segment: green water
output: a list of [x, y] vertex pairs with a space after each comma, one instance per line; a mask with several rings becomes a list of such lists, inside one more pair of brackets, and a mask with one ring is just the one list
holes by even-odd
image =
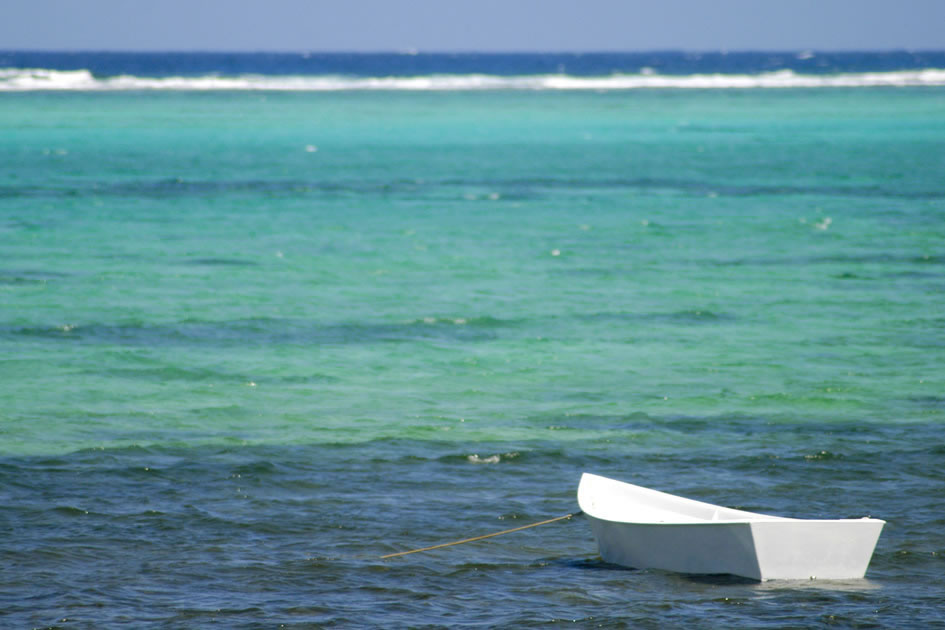
[[[718, 618], [750, 626], [771, 605], [773, 625], [800, 623], [822, 607], [885, 625], [936, 617], [929, 601], [942, 593], [940, 490], [945, 393], [945, 90], [863, 88], [850, 90], [366, 93], [31, 93], [0, 96], [0, 491], [16, 534], [6, 548], [5, 583], [18, 600], [58, 561], [65, 585], [78, 583], [90, 558], [43, 560], [17, 550], [49, 548], [59, 536], [92, 536], [101, 574], [144, 580], [130, 609], [108, 589], [83, 596], [108, 614], [77, 613], [82, 621], [203, 624], [205, 616], [161, 617], [169, 601], [189, 601], [185, 610], [218, 609], [228, 586], [190, 601], [186, 592], [214, 576], [178, 571], [166, 553], [186, 564], [185, 537], [208, 563], [227, 566], [256, 609], [233, 606], [232, 624], [282, 618], [288, 604], [253, 586], [262, 565], [287, 584], [281, 594], [321, 603], [297, 618], [308, 623], [523, 622], [520, 606], [618, 623], [695, 622], [719, 606], [714, 588], [745, 600], [748, 612]], [[391, 551], [503, 526], [494, 517], [534, 518], [571, 510], [577, 478], [584, 469], [723, 502], [801, 516], [873, 514], [890, 520], [871, 570], [880, 590], [836, 594], [829, 604], [799, 592], [745, 591], [740, 585], [701, 585], [595, 567], [593, 541], [584, 524], [510, 550], [524, 564], [551, 558], [548, 592], [532, 589], [530, 571], [495, 568], [498, 582], [468, 585], [484, 602], [517, 587], [522, 595], [491, 608], [445, 601], [459, 576], [477, 570], [457, 555], [422, 561], [400, 577], [350, 564], [310, 563], [314, 548], [372, 554], [382, 537]], [[131, 497], [148, 497], [169, 540], [150, 571], [124, 565], [126, 531], [157, 518], [143, 507], [131, 526], [114, 521]], [[629, 613], [614, 588], [627, 579], [698, 613], [667, 617], [652, 602]], [[247, 485], [255, 490], [256, 551], [213, 552], [239, 530]], [[435, 601], [383, 615], [377, 607], [414, 577], [411, 589]], [[75, 605], [50, 594], [38, 619], [7, 601], [13, 621], [39, 623]], [[339, 586], [316, 592], [291, 590], [310, 579]], [[599, 595], [561, 600], [563, 584]], [[286, 566], [239, 555], [276, 553]], [[209, 502], [215, 520], [186, 511]], [[105, 520], [84, 526], [78, 514], [87, 510]], [[481, 506], [453, 523], [464, 501]], [[313, 531], [286, 517], [301, 509]], [[357, 532], [331, 528], [366, 519]], [[230, 489], [237, 473], [256, 480]], [[176, 584], [175, 596], [147, 581]], [[163, 469], [161, 482], [141, 475]]]

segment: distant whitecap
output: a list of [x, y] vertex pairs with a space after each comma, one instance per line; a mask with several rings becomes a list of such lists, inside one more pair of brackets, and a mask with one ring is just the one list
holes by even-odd
[[492, 464], [499, 463], [501, 459], [500, 455], [494, 455], [486, 457], [481, 457], [477, 454], [472, 454], [467, 457], [468, 461], [475, 464]]
[[260, 75], [256, 74], [152, 77], [128, 75], [97, 77], [87, 70], [64, 71], [47, 69], [0, 68], [0, 91], [73, 90], [88, 91], [159, 90], [203, 91], [393, 91], [560, 90], [710, 89], [896, 87], [945, 86], [945, 68], [874, 72], [825, 74], [799, 74], [789, 69], [753, 74], [706, 74], [672, 75], [657, 74], [652, 68], [642, 68], [637, 74], [615, 74], [603, 76], [576, 76], [563, 73], [535, 75], [504, 76], [480, 74], [367, 77], [332, 75]]

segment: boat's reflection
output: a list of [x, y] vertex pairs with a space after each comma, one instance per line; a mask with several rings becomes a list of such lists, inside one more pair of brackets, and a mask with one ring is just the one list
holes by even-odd
[[882, 588], [882, 585], [865, 578], [842, 580], [817, 579], [801, 580], [772, 580], [760, 582], [737, 576], [727, 575], [688, 575], [680, 574], [678, 578], [689, 583], [716, 586], [735, 586], [750, 589], [757, 592], [812, 589], [810, 590], [841, 592], [865, 592], [872, 591]]
[[821, 592], [866, 592], [875, 591], [882, 588], [882, 584], [865, 578], [840, 580], [819, 579], [799, 580], [771, 580], [762, 582], [738, 576], [726, 574], [710, 574], [702, 575], [677, 573], [655, 569], [634, 569], [606, 562], [598, 557], [544, 559], [543, 563], [552, 564], [585, 571], [602, 571], [632, 574], [635, 579], [643, 579], [647, 576], [652, 576], [655, 581], [669, 580], [678, 585], [688, 584], [693, 587], [731, 587], [735, 589], [746, 589], [753, 593], [765, 593], [792, 590], [809, 590]]

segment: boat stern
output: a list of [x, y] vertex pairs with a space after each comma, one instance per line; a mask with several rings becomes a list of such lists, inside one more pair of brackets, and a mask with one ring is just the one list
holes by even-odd
[[756, 550], [762, 580], [781, 579], [856, 579], [864, 577], [885, 521], [868, 518], [858, 519], [826, 520], [795, 520], [761, 521], [752, 523], [752, 536]]

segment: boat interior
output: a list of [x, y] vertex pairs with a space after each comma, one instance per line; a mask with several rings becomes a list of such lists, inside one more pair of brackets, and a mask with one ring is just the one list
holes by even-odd
[[579, 485], [578, 500], [582, 510], [589, 515], [606, 520], [636, 523], [666, 524], [725, 523], [765, 520], [794, 520], [780, 517], [743, 511], [698, 501], [590, 474], [585, 472]]

